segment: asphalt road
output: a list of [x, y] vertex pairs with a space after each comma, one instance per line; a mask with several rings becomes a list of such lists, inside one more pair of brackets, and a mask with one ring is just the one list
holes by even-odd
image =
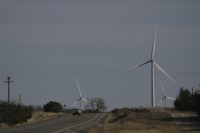
[[96, 125], [104, 118], [106, 114], [104, 113], [91, 113], [89, 114], [85, 113], [80, 116], [72, 116], [72, 114], [65, 114], [55, 119], [35, 124], [18, 127], [0, 129], [0, 133], [78, 133], [85, 132], [87, 129], [92, 127]]

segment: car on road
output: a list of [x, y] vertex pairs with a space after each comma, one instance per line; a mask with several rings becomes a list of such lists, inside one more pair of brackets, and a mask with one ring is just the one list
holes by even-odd
[[74, 109], [72, 114], [73, 116], [78, 115], [80, 116], [82, 113], [83, 112], [79, 109]]

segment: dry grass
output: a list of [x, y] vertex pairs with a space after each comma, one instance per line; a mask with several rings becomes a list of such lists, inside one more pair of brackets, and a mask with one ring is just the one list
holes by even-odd
[[55, 118], [59, 116], [60, 114], [61, 116], [61, 113], [57, 113], [47, 112], [38, 111], [33, 113], [32, 118], [28, 119], [27, 124], [37, 123], [38, 122], [47, 120]]
[[[33, 112], [33, 114], [31, 118], [29, 119], [28, 120], [26, 123], [21, 123], [14, 126], [20, 126], [25, 125], [32, 124], [40, 122], [47, 120], [49, 120], [57, 117], [63, 114], [61, 113], [55, 113], [47, 112], [39, 111], [35, 111], [37, 112]], [[9, 127], [8, 125], [4, 123], [0, 123], [0, 128], [9, 128]]]
[[[137, 112], [131, 111], [126, 111], [125, 116], [124, 114], [120, 112], [120, 114], [124, 117], [122, 117], [118, 114], [114, 113], [110, 113], [106, 120], [95, 128], [89, 130], [89, 133], [171, 133], [175, 132], [177, 133], [181, 133], [181, 130], [177, 127], [176, 127], [175, 123], [174, 123], [170, 121], [166, 121], [165, 119], [170, 118], [170, 114], [165, 111], [158, 109], [156, 110], [151, 110], [142, 112], [138, 111]], [[121, 119], [116, 119], [116, 117], [118, 117]]]
[[5, 123], [0, 123], [0, 128], [8, 128], [9, 126]]

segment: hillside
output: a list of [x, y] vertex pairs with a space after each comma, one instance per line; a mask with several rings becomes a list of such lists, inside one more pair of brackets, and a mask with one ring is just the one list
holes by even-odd
[[[172, 114], [177, 114], [181, 113], [173, 110], [155, 109], [152, 110], [148, 109], [118, 109], [120, 110], [115, 110], [111, 112], [106, 120], [102, 123], [98, 125], [98, 127], [89, 130], [89, 133], [171, 133], [175, 132], [178, 133], [182, 133], [183, 131], [181, 125], [177, 125], [177, 121], [181, 122], [185, 122], [181, 120], [185, 120], [189, 117], [185, 117], [182, 119], [179, 117], [172, 117]], [[197, 118], [198, 119], [199, 118], [195, 116], [195, 118]], [[188, 125], [191, 126], [191, 125], [192, 124]], [[190, 132], [189, 130], [188, 133]]]

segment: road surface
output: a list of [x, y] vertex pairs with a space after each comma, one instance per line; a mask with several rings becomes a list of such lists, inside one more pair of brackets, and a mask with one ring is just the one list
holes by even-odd
[[80, 116], [72, 116], [72, 114], [65, 114], [55, 119], [35, 124], [18, 127], [0, 129], [0, 133], [79, 133], [84, 131], [98, 124], [106, 115], [107, 114], [101, 113], [85, 113]]

